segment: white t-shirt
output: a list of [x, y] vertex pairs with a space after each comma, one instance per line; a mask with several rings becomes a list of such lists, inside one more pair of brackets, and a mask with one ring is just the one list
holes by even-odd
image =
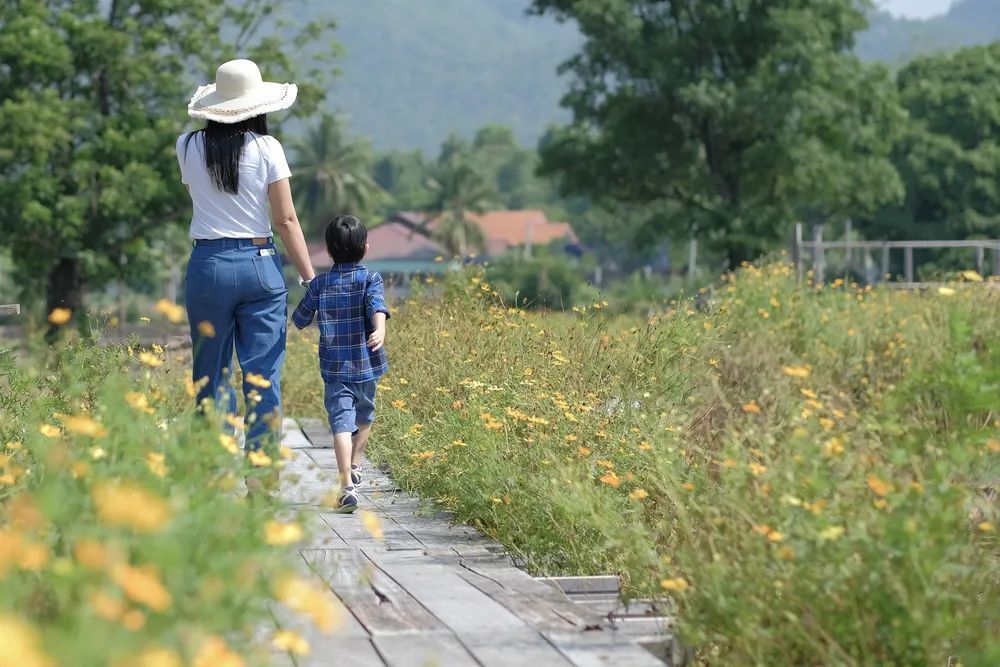
[[175, 145], [183, 183], [188, 185], [193, 203], [193, 213], [189, 236], [194, 239], [239, 238], [266, 237], [272, 235], [268, 207], [268, 186], [272, 183], [292, 176], [282, 146], [274, 137], [248, 132], [240, 164], [238, 193], [234, 195], [221, 190], [215, 185], [205, 165], [203, 136], [200, 132], [192, 138], [185, 151], [186, 134], [180, 136]]

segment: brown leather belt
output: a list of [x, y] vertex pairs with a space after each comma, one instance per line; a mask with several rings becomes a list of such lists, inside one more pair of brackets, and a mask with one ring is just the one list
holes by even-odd
[[270, 241], [270, 237], [256, 237], [251, 239], [253, 246], [267, 245]]

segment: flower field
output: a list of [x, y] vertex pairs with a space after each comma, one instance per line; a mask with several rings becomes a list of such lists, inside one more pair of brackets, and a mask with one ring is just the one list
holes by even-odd
[[7, 667], [92, 666], [165, 667], [235, 667], [268, 663], [272, 650], [308, 651], [297, 634], [268, 630], [268, 601], [277, 599], [328, 631], [335, 624], [334, 609], [308, 585], [291, 574], [284, 554], [304, 531], [292, 518], [278, 519], [274, 507], [250, 505], [234, 493], [240, 479], [281, 463], [280, 453], [258, 459], [259, 468], [239, 457], [237, 441], [193, 414], [184, 360], [170, 360], [164, 350], [102, 349], [80, 343], [70, 343], [20, 362], [9, 352], [0, 352], [0, 665]]
[[[620, 573], [632, 594], [669, 596], [676, 604], [682, 636], [705, 664], [1000, 665], [1000, 572], [997, 536], [1000, 456], [1000, 291], [972, 273], [950, 286], [922, 294], [860, 289], [838, 281], [825, 286], [800, 286], [785, 265], [743, 269], [703, 296], [704, 310], [677, 303], [645, 321], [608, 316], [602, 302], [564, 314], [535, 314], [504, 307], [480, 277], [451, 277], [439, 298], [413, 297], [389, 323], [391, 372], [380, 385], [380, 415], [370, 450], [373, 458], [389, 464], [399, 483], [431, 497], [520, 552], [537, 572], [572, 574]], [[321, 406], [310, 333], [292, 335], [286, 393], [297, 410], [319, 414]]]

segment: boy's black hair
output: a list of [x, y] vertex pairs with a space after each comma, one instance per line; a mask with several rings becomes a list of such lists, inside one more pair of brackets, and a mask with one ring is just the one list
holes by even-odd
[[358, 262], [362, 260], [366, 252], [367, 230], [357, 217], [350, 215], [341, 215], [332, 219], [328, 224], [325, 234], [326, 245], [329, 254], [335, 263], [343, 263]]

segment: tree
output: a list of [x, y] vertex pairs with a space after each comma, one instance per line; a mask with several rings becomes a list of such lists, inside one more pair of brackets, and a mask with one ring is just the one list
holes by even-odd
[[[282, 32], [278, 0], [246, 0], [221, 4], [212, 0], [120, 0], [77, 2], [62, 0], [19, 0], [0, 3], [0, 125], [6, 134], [0, 152], [0, 194], [5, 206], [0, 221], [0, 245], [9, 247], [22, 285], [29, 289], [43, 278], [47, 308], [83, 309], [85, 288], [147, 272], [157, 244], [179, 231], [190, 214], [190, 201], [179, 181], [173, 142], [186, 124], [185, 101], [198, 83], [213, 79], [216, 66], [238, 54], [258, 61], [266, 78], [293, 80], [292, 62], [279, 48], [293, 40], [302, 48], [317, 41], [333, 25], [328, 22], [310, 23], [296, 36], [285, 39], [262, 34], [265, 27], [274, 34]], [[322, 98], [324, 63], [334, 53], [326, 47], [313, 54], [315, 65], [301, 85], [296, 113], [309, 114]]]
[[917, 59], [898, 73], [898, 85], [901, 99], [911, 118], [907, 130], [893, 152], [893, 159], [906, 185], [906, 197], [901, 206], [888, 208], [875, 217], [868, 228], [872, 236], [896, 238], [900, 237], [937, 238], [997, 237], [1000, 232], [1000, 77], [1000, 42], [987, 46], [970, 48], [951, 54]]
[[430, 168], [421, 151], [390, 151], [381, 155], [376, 161], [373, 168], [373, 179], [389, 195], [382, 202], [381, 212], [386, 216], [399, 211], [420, 211], [430, 206], [433, 196], [428, 184]]
[[365, 215], [373, 210], [385, 193], [372, 176], [372, 151], [368, 142], [347, 139], [341, 120], [329, 113], [324, 113], [317, 125], [307, 131], [305, 137], [292, 143], [294, 153], [293, 188], [296, 201], [313, 230], [320, 230], [322, 225], [334, 215], [343, 214]]
[[485, 238], [479, 225], [469, 217], [468, 213], [480, 213], [487, 209], [495, 195], [494, 190], [487, 181], [471, 164], [467, 144], [456, 137], [450, 137], [444, 144], [429, 185], [434, 194], [431, 210], [430, 219], [436, 220], [436, 226], [431, 233], [432, 237], [442, 243], [453, 256], [463, 257], [468, 255], [470, 246], [480, 252], [485, 251]]
[[575, 79], [562, 104], [573, 113], [573, 123], [553, 134], [543, 152], [543, 172], [559, 174], [565, 190], [632, 203], [672, 202], [680, 208], [670, 227], [684, 226], [699, 236], [709, 235], [732, 265], [767, 249], [804, 210], [819, 221], [869, 210], [901, 196], [901, 184], [888, 156], [902, 114], [885, 68], [864, 66], [851, 52], [855, 34], [865, 27], [866, 0], [734, 0], [725, 3], [694, 0], [534, 0], [534, 11], [577, 22], [586, 40], [581, 52], [562, 66]]

